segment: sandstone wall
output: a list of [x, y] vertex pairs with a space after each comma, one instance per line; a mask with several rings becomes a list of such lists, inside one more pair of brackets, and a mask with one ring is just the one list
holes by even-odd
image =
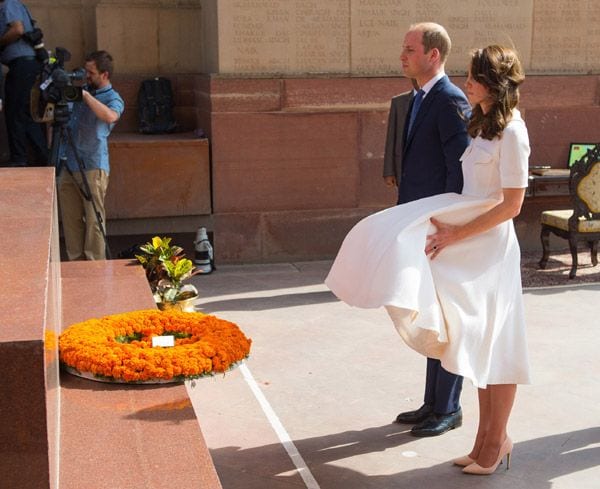
[[[63, 45], [73, 52], [72, 68], [82, 63], [84, 53], [101, 47], [114, 54], [118, 71], [113, 83], [126, 99], [127, 111], [115, 131], [127, 133], [136, 132], [136, 96], [140, 81], [150, 75], [163, 74], [173, 80], [177, 118], [182, 129], [202, 128], [210, 138], [210, 179], [205, 180], [211, 203], [210, 214], [145, 218], [143, 223], [122, 220], [135, 217], [129, 208], [120, 218], [121, 229], [142, 229], [150, 233], [161, 232], [161, 224], [169, 220], [169, 232], [192, 232], [203, 221], [214, 231], [216, 256], [219, 261], [264, 261], [327, 258], [333, 256], [348, 228], [361, 217], [395, 202], [395, 192], [382, 185], [381, 170], [389, 99], [410, 86], [401, 75], [399, 59], [403, 34], [412, 22], [432, 19], [446, 26], [455, 44], [446, 69], [462, 87], [470, 49], [493, 42], [513, 45], [520, 51], [528, 76], [521, 93], [532, 149], [531, 163], [565, 167], [569, 142], [600, 141], [600, 126], [594, 123], [600, 116], [600, 28], [596, 27], [600, 18], [595, 0], [332, 0], [55, 0], [28, 0], [28, 4], [45, 31], [47, 46]], [[543, 209], [569, 206], [565, 198], [528, 198], [516, 228], [524, 248], [539, 248], [539, 212]], [[116, 161], [126, 161], [126, 155], [112, 154]]]
[[81, 63], [85, 52], [98, 48], [107, 49], [115, 55], [120, 73], [209, 73], [236, 74], [278, 73], [282, 74], [319, 73], [349, 73], [359, 75], [399, 75], [398, 59], [403, 34], [412, 22], [432, 19], [444, 25], [453, 39], [454, 47], [447, 67], [450, 74], [464, 74], [468, 53], [472, 48], [493, 42], [514, 45], [519, 51], [529, 74], [587, 74], [600, 72], [600, 59], [597, 55], [600, 47], [600, 11], [595, 0], [467, 0], [448, 2], [436, 0], [86, 0], [28, 0], [28, 5], [44, 30], [48, 47], [63, 46], [72, 52], [74, 65]]
[[410, 24], [417, 21], [432, 20], [445, 25], [453, 41], [453, 53], [447, 66], [450, 74], [463, 74], [470, 49], [490, 43], [508, 44], [517, 48], [529, 74], [574, 73], [597, 73], [600, 68], [600, 60], [597, 55], [600, 38], [598, 3], [591, 0], [469, 0], [446, 2], [434, 0], [220, 0], [204, 6], [206, 11], [217, 9], [219, 58], [218, 73], [298, 73], [313, 72], [367, 74], [399, 74], [398, 59], [403, 36]]
[[71, 68], [82, 65], [85, 53], [98, 49], [107, 49], [115, 59], [116, 70], [120, 73], [171, 74], [205, 72], [203, 32], [211, 33], [210, 28], [202, 28], [201, 1], [196, 0], [31, 0], [26, 2], [39, 25], [44, 31], [46, 48], [54, 50], [57, 45], [67, 48], [72, 54]]

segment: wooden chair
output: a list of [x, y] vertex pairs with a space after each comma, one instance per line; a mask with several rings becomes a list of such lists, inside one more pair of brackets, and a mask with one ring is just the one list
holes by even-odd
[[593, 266], [597, 265], [598, 242], [600, 238], [600, 150], [598, 146], [591, 150], [572, 166], [570, 170], [569, 192], [573, 210], [562, 210], [544, 211], [541, 215], [541, 239], [543, 250], [543, 255], [539, 263], [540, 269], [545, 269], [550, 254], [549, 243], [549, 237], [551, 233], [568, 240], [572, 259], [572, 265], [569, 275], [570, 279], [574, 278], [577, 272], [578, 260], [577, 250], [579, 242], [584, 241], [588, 243], [591, 251], [591, 259]]

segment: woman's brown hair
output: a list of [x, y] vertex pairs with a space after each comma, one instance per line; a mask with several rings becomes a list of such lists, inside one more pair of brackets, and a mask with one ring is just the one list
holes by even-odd
[[474, 51], [471, 58], [470, 72], [473, 79], [487, 88], [491, 99], [491, 108], [485, 115], [479, 105], [474, 107], [468, 125], [468, 132], [471, 137], [481, 136], [482, 138], [490, 140], [500, 135], [510, 119], [512, 109], [518, 106], [519, 98], [519, 91], [518, 87], [523, 81], [525, 76], [516, 52], [512, 49], [496, 45], [492, 45], [485, 48]]

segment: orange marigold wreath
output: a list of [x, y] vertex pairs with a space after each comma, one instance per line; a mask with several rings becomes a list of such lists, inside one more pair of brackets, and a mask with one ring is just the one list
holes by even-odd
[[[92, 319], [71, 325], [59, 337], [60, 360], [65, 365], [78, 372], [92, 374], [99, 379], [125, 382], [178, 381], [224, 372], [248, 356], [251, 342], [236, 324], [210, 315], [177, 311], [142, 310]], [[175, 347], [152, 347], [152, 337], [171, 335], [175, 336]]]

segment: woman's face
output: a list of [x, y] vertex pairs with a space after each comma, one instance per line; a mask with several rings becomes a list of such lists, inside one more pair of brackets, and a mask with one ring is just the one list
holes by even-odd
[[480, 105], [483, 112], [487, 113], [491, 105], [490, 93], [487, 87], [481, 83], [477, 82], [472, 76], [470, 69], [465, 84], [467, 96], [470, 103], [473, 107]]

